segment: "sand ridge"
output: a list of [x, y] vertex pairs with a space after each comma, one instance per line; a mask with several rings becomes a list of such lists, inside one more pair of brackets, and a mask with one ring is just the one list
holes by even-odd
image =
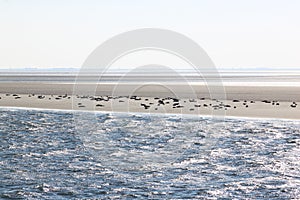
[[3, 93], [0, 96], [0, 106], [5, 107], [23, 107], [36, 108], [53, 109], [76, 110], [103, 111], [128, 112], [159, 113], [189, 114], [196, 115], [236, 116], [247, 117], [257, 117], [296, 119], [300, 119], [300, 106], [298, 102], [294, 101], [280, 101], [267, 99], [258, 101], [246, 99], [220, 100], [207, 98], [203, 97], [199, 98], [183, 98], [181, 99], [173, 97], [147, 97], [134, 95], [130, 96], [112, 96], [104, 95], [100, 96], [82, 95], [70, 95], [66, 94], [62, 95], [29, 94]]

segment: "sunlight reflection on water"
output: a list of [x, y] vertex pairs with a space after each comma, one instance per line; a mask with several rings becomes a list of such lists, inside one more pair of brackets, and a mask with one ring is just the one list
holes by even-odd
[[[72, 112], [65, 112], [1, 109], [0, 120], [0, 174], [0, 198], [21, 198], [34, 199], [45, 198], [54, 199], [77, 198], [154, 198], [163, 199], [202, 198], [293, 198], [300, 198], [300, 125], [299, 121], [248, 119], [226, 119], [222, 127], [218, 121], [207, 118], [198, 118], [177, 116], [159, 115], [150, 118], [142, 114], [97, 114], [97, 124], [81, 133], [93, 138], [91, 145], [95, 145], [100, 135], [107, 134], [105, 138], [107, 143], [104, 147], [111, 147], [109, 151], [103, 148], [94, 152], [89, 148], [75, 130]], [[170, 150], [178, 151], [175, 157], [170, 157]], [[168, 148], [159, 148], [169, 142], [173, 144]], [[206, 141], [213, 140], [208, 149]], [[162, 161], [165, 165], [157, 165], [158, 161]], [[158, 158], [151, 161], [153, 154]]]

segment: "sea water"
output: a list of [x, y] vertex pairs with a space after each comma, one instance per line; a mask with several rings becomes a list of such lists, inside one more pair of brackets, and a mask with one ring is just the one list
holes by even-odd
[[264, 199], [300, 199], [300, 121], [262, 119], [249, 119], [229, 118], [221, 119], [176, 115], [152, 115], [128, 113], [121, 114], [105, 113], [94, 113], [59, 111], [8, 109], [2, 108], [0, 112], [0, 198], [15, 199], [117, 199], [121, 198], [156, 199], [212, 198], [245, 199], [255, 198]]
[[177, 83], [186, 84], [190, 83], [205, 84], [208, 82], [212, 83], [214, 82], [218, 83], [222, 82], [223, 85], [244, 86], [287, 86], [291, 87], [300, 86], [300, 70], [295, 68], [291, 69], [225, 69], [207, 71], [191, 69], [171, 69], [164, 71], [163, 69], [155, 71], [152, 68], [148, 70], [110, 69], [104, 73], [100, 71], [86, 72], [85, 73], [76, 68], [77, 69], [35, 69], [37, 70], [29, 69], [7, 70], [0, 69], [0, 82], [5, 83], [17, 82], [32, 83], [92, 83], [100, 81], [104, 83], [134, 83], [139, 84], [147, 82], [155, 83]]

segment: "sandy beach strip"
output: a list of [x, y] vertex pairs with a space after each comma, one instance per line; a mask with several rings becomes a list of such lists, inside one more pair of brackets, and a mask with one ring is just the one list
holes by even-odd
[[[4, 94], [8, 93], [13, 94], [32, 94], [55, 95], [73, 95], [74, 93], [83, 94], [87, 91], [87, 94], [120, 96], [132, 95], [148, 97], [170, 97], [193, 98], [211, 98], [214, 96], [219, 96], [221, 101], [225, 99], [230, 100], [238, 99], [245, 100], [252, 100], [256, 101], [267, 100], [282, 101], [291, 102], [296, 101], [300, 102], [300, 87], [276, 86], [226, 86], [222, 87], [218, 85], [212, 90], [205, 85], [191, 84], [192, 85], [170, 83], [168, 84], [160, 85], [153, 83], [144, 83], [143, 85], [126, 83], [105, 83], [96, 85], [92, 84], [47, 83], [6, 82], [4, 83], [0, 83], [0, 94]], [[75, 90], [79, 87], [78, 91]], [[225, 97], [222, 93], [225, 93]]]
[[87, 91], [91, 88], [95, 88], [95, 85], [84, 84], [79, 86], [80, 90], [75, 90], [74, 94], [74, 84], [48, 84], [26, 83], [0, 83], [0, 107], [22, 107], [51, 109], [105, 111], [128, 112], [159, 113], [191, 114], [196, 115], [206, 115], [246, 117], [271, 118], [300, 119], [300, 87], [280, 87], [228, 86], [219, 90], [213, 90], [213, 92], [218, 92], [224, 90], [226, 95], [226, 99], [213, 99], [212, 96], [223, 96], [218, 94], [212, 94], [206, 86], [194, 85], [188, 87], [195, 91], [189, 91], [186, 86], [171, 84], [162, 86], [154, 85], [145, 85], [136, 89], [136, 85], [124, 84], [104, 84], [98, 85], [94, 94], [81, 94], [82, 90]]

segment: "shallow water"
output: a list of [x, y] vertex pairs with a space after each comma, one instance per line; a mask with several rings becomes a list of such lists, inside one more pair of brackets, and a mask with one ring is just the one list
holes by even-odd
[[300, 198], [300, 121], [249, 119], [226, 119], [200, 118], [188, 116], [129, 114], [113, 114], [105, 113], [91, 114], [60, 111], [47, 111], [8, 109], [0, 109], [0, 198], [42, 199], [98, 198], [102, 199], [135, 198], [172, 199], [195, 198], [236, 198], [283, 199]]
[[110, 69], [103, 74], [98, 71], [88, 73], [83, 75], [79, 73], [79, 69], [63, 69], [59, 70], [51, 69], [40, 69], [32, 70], [28, 69], [10, 70], [0, 70], [0, 83], [17, 83], [15, 82], [33, 83], [92, 83], [100, 81], [106, 83], [143, 83], [147, 82], [166, 83], [177, 83], [186, 84], [190, 83], [205, 84], [208, 82], [214, 82], [218, 83], [221, 82], [225, 85], [242, 86], [287, 86], [291, 87], [300, 86], [299, 80], [300, 78], [300, 70], [298, 69], [277, 70], [271, 69], [266, 70], [258, 69], [239, 70], [227, 69], [220, 69], [217, 71], [198, 71], [194, 69], [162, 69], [156, 71], [151, 68], [151, 70], [147, 69], [124, 70], [120, 69], [116, 70]]

